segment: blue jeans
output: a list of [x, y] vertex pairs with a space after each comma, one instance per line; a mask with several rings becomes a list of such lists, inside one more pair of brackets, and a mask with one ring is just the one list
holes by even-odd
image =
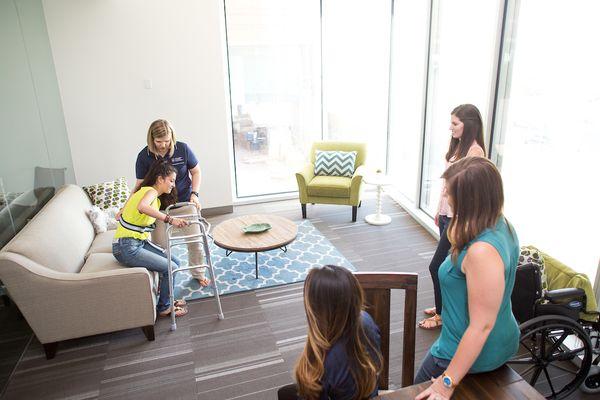
[[[170, 308], [169, 297], [169, 288], [168, 265], [167, 258], [165, 254], [145, 241], [132, 238], [120, 238], [112, 246], [113, 254], [119, 262], [129, 267], [143, 267], [159, 273], [160, 279], [159, 284], [160, 290], [157, 308], [158, 312], [164, 311]], [[177, 268], [181, 262], [172, 254], [171, 259], [174, 264], [173, 269]]]
[[444, 373], [449, 365], [451, 360], [441, 359], [434, 356], [429, 351], [423, 360], [421, 365], [414, 380], [414, 384], [430, 381], [431, 378], [436, 378]]

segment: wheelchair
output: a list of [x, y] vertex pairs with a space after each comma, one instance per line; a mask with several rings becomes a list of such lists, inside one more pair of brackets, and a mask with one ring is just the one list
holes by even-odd
[[537, 390], [548, 399], [565, 399], [579, 387], [583, 392], [600, 394], [600, 317], [600, 313], [581, 313], [586, 310], [586, 295], [582, 289], [568, 288], [546, 291], [542, 290], [542, 272], [537, 264], [526, 264], [518, 267], [512, 297], [513, 313], [520, 325], [521, 334], [519, 352], [507, 363]]

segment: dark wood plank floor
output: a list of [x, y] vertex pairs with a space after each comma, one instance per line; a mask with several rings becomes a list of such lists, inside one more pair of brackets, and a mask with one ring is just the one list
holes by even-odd
[[[156, 342], [147, 342], [140, 330], [131, 330], [68, 341], [61, 344], [57, 357], [49, 362], [44, 357], [42, 347], [21, 320], [8, 315], [9, 310], [0, 307], [0, 320], [3, 324], [0, 336], [0, 389], [6, 381], [3, 399], [207, 399], [275, 399], [278, 387], [292, 382], [291, 371], [307, 337], [302, 301], [302, 283], [226, 296], [222, 298], [226, 320], [216, 320], [214, 303], [211, 299], [191, 302], [189, 315], [179, 319], [177, 332], [170, 332], [167, 318], [156, 322]], [[319, 205], [308, 207], [308, 215], [311, 221], [359, 271], [409, 271], [419, 273], [418, 312], [433, 304], [432, 285], [427, 267], [436, 245], [436, 241], [403, 210], [387, 197], [384, 202], [384, 212], [392, 217], [392, 224], [380, 228], [363, 223], [364, 216], [375, 211], [372, 194], [359, 210], [359, 221], [351, 223], [351, 207]], [[392, 296], [390, 377], [393, 389], [400, 381], [403, 297], [400, 292]], [[282, 201], [235, 207], [235, 213], [212, 218], [210, 222], [217, 223], [233, 216], [254, 213], [271, 213], [295, 220], [301, 219], [298, 201]], [[416, 367], [437, 336], [437, 331], [418, 330], [416, 341]], [[7, 351], [12, 345], [2, 345], [12, 340], [14, 351]]]

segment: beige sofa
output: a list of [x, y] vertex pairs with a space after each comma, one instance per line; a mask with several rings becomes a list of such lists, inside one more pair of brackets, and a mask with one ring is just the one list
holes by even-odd
[[154, 340], [154, 330], [157, 280], [154, 274], [143, 268], [129, 268], [120, 266], [112, 254], [112, 239], [114, 230], [97, 235], [85, 213], [91, 206], [90, 200], [80, 186], [68, 185], [63, 187], [21, 231], [0, 251], [0, 279], [45, 349], [48, 360], [54, 357], [59, 341], [142, 326], [148, 340]]

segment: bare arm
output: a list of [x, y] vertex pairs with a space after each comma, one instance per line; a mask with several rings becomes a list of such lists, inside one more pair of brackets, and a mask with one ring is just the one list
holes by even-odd
[[200, 187], [201, 181], [201, 170], [199, 164], [198, 164], [193, 168], [189, 170], [189, 171], [191, 175], [191, 179], [192, 183], [191, 182], [192, 191], [198, 192]]
[[[468, 372], [480, 354], [489, 335], [494, 326], [504, 293], [504, 264], [496, 249], [488, 243], [482, 242], [476, 242], [469, 249], [463, 261], [462, 268], [466, 276], [468, 300], [468, 307], [470, 322], [446, 371], [447, 375], [451, 377], [455, 385], [459, 383]], [[444, 388], [440, 377], [435, 380], [433, 385], [416, 398], [419, 399], [427, 399], [434, 391], [449, 399], [454, 389]]]
[[485, 157], [485, 154], [483, 150], [480, 146], [472, 146], [469, 150], [466, 156], [467, 157], [472, 157], [476, 156], [481, 157]]
[[138, 204], [137, 209], [139, 212], [148, 216], [161, 220], [165, 221], [166, 214], [162, 213], [151, 206], [152, 202], [158, 197], [158, 192], [153, 189], [149, 189], [146, 193], [142, 198]]
[[123, 210], [129, 201], [132, 195], [139, 190], [143, 181], [142, 179], [136, 179], [136, 182], [134, 188], [131, 192], [129, 196], [121, 208], [116, 215], [115, 218], [118, 222], [122, 214]]
[[140, 188], [143, 181], [142, 179], [136, 179], [136, 182], [134, 188], [131, 193], [133, 194], [133, 193], [137, 192]]
[[[201, 181], [201, 170], [199, 164], [198, 164], [193, 168], [189, 170], [191, 177], [191, 181], [192, 192], [199, 192], [200, 185]], [[201, 208], [201, 205], [199, 199], [195, 194], [191, 194], [189, 202], [195, 203], [198, 208]]]
[[[151, 206], [152, 202], [158, 197], [158, 193], [155, 189], [150, 189], [142, 198], [138, 204], [137, 209], [140, 213], [144, 214], [162, 221], [168, 222], [167, 221], [170, 217], [156, 209]], [[171, 218], [169, 223], [178, 227], [180, 227], [188, 225], [187, 221], [179, 218]]]

